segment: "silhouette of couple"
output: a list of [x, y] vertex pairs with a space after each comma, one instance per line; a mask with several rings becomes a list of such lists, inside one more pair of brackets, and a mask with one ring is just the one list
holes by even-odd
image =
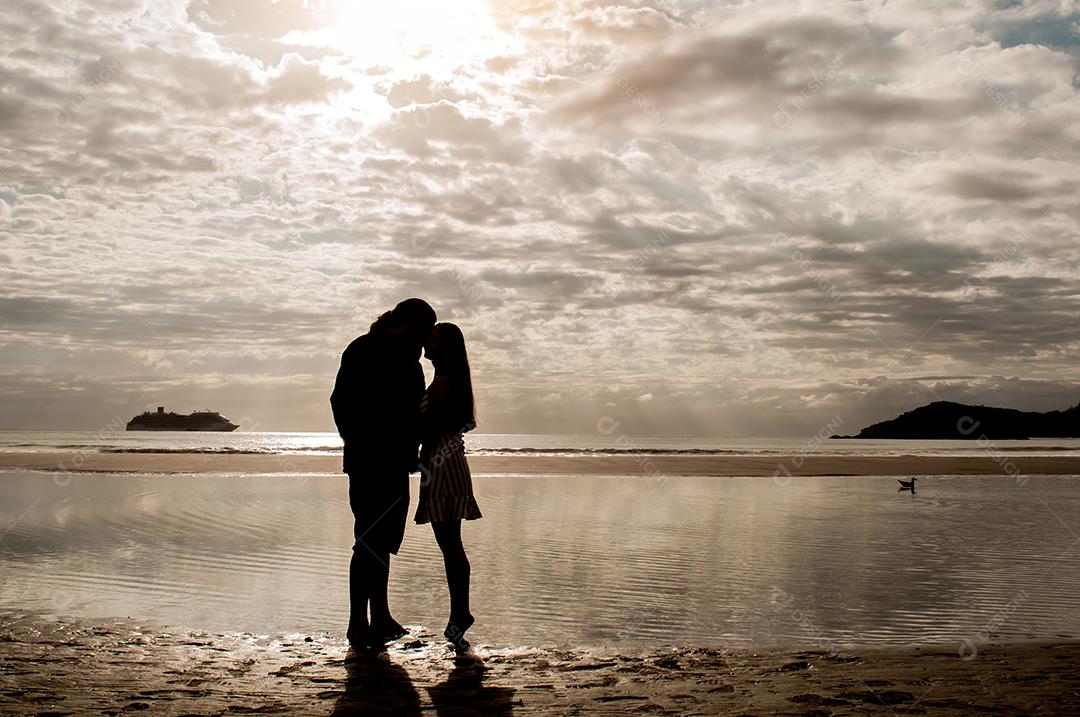
[[[468, 648], [464, 635], [474, 621], [469, 604], [470, 565], [461, 540], [461, 521], [481, 518], [464, 452], [462, 434], [475, 428], [473, 389], [463, 334], [454, 323], [436, 323], [436, 313], [426, 301], [411, 297], [377, 318], [366, 334], [355, 339], [343, 353], [331, 401], [335, 422], [345, 445], [343, 471], [348, 475], [350, 504], [355, 519], [353, 551], [350, 566], [350, 617], [347, 636], [352, 647], [377, 648], [408, 633], [391, 615], [388, 604], [390, 554], [396, 554], [403, 540], [410, 499], [409, 474], [421, 472], [419, 501], [414, 518], [417, 523], [430, 523], [443, 556], [450, 597], [450, 616], [443, 635], [460, 650]], [[434, 380], [425, 390], [420, 351], [434, 366]]]

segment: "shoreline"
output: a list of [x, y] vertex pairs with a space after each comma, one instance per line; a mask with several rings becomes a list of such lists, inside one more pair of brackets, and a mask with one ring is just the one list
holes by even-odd
[[[469, 464], [475, 474], [556, 475], [638, 475], [654, 477], [687, 476], [741, 477], [836, 476], [975, 475], [1008, 476], [1020, 482], [1028, 475], [1080, 475], [1080, 456], [1006, 456], [989, 452], [984, 456], [860, 456], [838, 455], [740, 456], [668, 456], [658, 455], [606, 456], [469, 456]], [[294, 473], [341, 474], [341, 457], [336, 455], [184, 454], [27, 452], [0, 454], [0, 471], [28, 470], [51, 472], [122, 473]]]
[[263, 637], [246, 634], [142, 626], [130, 620], [54, 620], [0, 612], [0, 714], [80, 714], [137, 711], [167, 715], [245, 712], [302, 715], [374, 714], [398, 715], [623, 714], [738, 714], [861, 715], [903, 712], [960, 715], [976, 713], [1075, 713], [1080, 706], [1080, 674], [1072, 668], [1080, 657], [1080, 641], [1046, 641], [980, 645], [976, 655], [968, 660], [942, 645], [828, 651], [811, 649], [730, 650], [707, 648], [496, 648], [480, 646], [460, 658], [431, 630], [418, 627], [379, 656], [351, 656], [341, 637], [325, 633]]

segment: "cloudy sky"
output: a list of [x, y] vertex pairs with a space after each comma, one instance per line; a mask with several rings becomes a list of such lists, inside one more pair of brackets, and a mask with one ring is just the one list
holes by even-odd
[[1040, 409], [1065, 407], [1080, 401], [1080, 39], [1080, 13], [1075, 2], [575, 2], [568, 0], [396, 0], [391, 3], [300, 0], [3, 0], [0, 23], [0, 427], [98, 429], [149, 405], [217, 409], [254, 430], [332, 430], [327, 398], [341, 349], [380, 312], [405, 296], [424, 296], [470, 340], [483, 432], [591, 432], [608, 415], [630, 434], [811, 435], [828, 424], [844, 433], [940, 397]]

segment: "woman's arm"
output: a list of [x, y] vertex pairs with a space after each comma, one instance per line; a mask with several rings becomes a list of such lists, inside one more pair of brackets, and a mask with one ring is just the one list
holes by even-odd
[[430, 434], [436, 434], [452, 428], [450, 424], [453, 413], [453, 407], [450, 390], [449, 379], [445, 376], [436, 376], [428, 388], [428, 399], [427, 410], [423, 418], [425, 433]]

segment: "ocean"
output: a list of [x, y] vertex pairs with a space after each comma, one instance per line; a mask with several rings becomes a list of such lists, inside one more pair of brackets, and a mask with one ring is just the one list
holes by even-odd
[[[558, 435], [469, 433], [465, 435], [466, 451], [478, 455], [536, 455], [559, 456], [590, 455], [761, 455], [765, 456], [818, 455], [890, 456], [903, 455], [940, 455], [959, 456], [985, 454], [988, 446], [977, 441], [873, 440], [811, 438], [671, 438], [616, 435]], [[47, 453], [176, 453], [312, 455], [340, 453], [342, 444], [337, 433], [307, 432], [249, 432], [215, 433], [211, 432], [41, 431], [0, 430], [0, 453], [40, 452]], [[1059, 455], [1080, 454], [1080, 439], [1052, 439], [993, 441], [994, 449], [1014, 455]]]

